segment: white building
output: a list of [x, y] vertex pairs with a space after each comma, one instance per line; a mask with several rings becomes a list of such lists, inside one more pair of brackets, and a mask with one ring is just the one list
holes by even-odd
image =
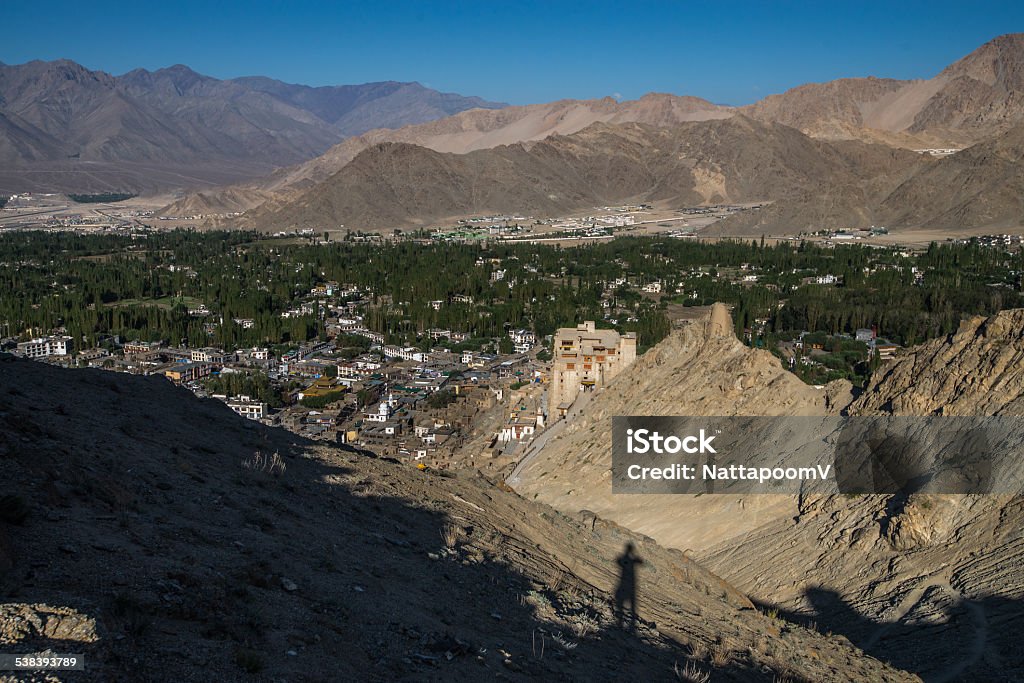
[[30, 359], [40, 358], [52, 356], [64, 356], [68, 355], [71, 337], [65, 336], [50, 336], [48, 337], [36, 338], [26, 342], [22, 342], [17, 345], [17, 354]]
[[398, 358], [409, 361], [423, 362], [427, 356], [421, 351], [414, 347], [399, 347], [390, 345], [383, 347], [382, 351], [385, 356], [392, 358]]
[[525, 345], [528, 351], [535, 343], [536, 345], [536, 335], [531, 331], [527, 329], [519, 329], [511, 332], [510, 337], [515, 345]]
[[254, 401], [247, 395], [242, 395], [234, 399], [230, 399], [226, 401], [227, 406], [241, 416], [251, 420], [260, 420], [267, 414], [267, 404], [262, 402]]
[[868, 343], [872, 342], [876, 336], [874, 330], [869, 328], [858, 328], [855, 333], [855, 339], [858, 341]]
[[389, 418], [394, 414], [397, 402], [393, 394], [389, 394], [387, 398], [381, 401], [376, 412], [368, 412], [364, 413], [364, 420], [367, 422], [384, 423], [388, 422]]
[[498, 442], [520, 441], [530, 439], [535, 433], [537, 428], [543, 428], [544, 424], [544, 419], [542, 411], [538, 408], [536, 416], [532, 419], [524, 415], [513, 416], [502, 428], [498, 435]]
[[190, 358], [192, 362], [201, 363], [209, 363], [222, 364], [224, 361], [224, 352], [218, 349], [207, 347], [206, 348], [194, 349], [191, 350]]

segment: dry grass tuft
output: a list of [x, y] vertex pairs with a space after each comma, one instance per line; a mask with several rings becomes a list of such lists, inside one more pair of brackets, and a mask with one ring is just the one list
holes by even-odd
[[683, 683], [707, 683], [710, 679], [710, 673], [702, 670], [695, 663], [691, 662], [682, 667], [676, 662], [673, 669], [677, 680]]
[[719, 644], [712, 649], [711, 656], [711, 662], [715, 668], [723, 668], [729, 665], [732, 659], [732, 652], [729, 647], [724, 644]]
[[454, 551], [458, 543], [461, 533], [459, 527], [453, 523], [448, 523], [441, 529], [441, 537], [447, 550]]
[[256, 451], [251, 457], [242, 461], [242, 467], [248, 470], [258, 472], [266, 472], [275, 476], [282, 476], [285, 472], [287, 468], [286, 464], [276, 450], [272, 455], [268, 456], [264, 455], [261, 451]]

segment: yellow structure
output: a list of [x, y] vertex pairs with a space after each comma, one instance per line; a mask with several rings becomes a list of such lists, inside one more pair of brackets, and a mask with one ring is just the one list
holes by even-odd
[[298, 396], [299, 400], [305, 398], [325, 396], [329, 394], [347, 390], [346, 386], [338, 383], [337, 378], [322, 376], [314, 381], [310, 386], [300, 392]]
[[551, 379], [548, 389], [549, 418], [553, 419], [566, 413], [579, 394], [603, 386], [636, 359], [636, 337], [634, 333], [620, 334], [614, 330], [597, 330], [594, 321], [586, 321], [575, 328], [559, 328], [554, 337], [553, 359]]

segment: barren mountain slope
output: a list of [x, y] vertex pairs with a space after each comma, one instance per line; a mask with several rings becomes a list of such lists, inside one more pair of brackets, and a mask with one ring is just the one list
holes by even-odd
[[[566, 517], [468, 474], [443, 475], [303, 441], [287, 432], [246, 422], [214, 400], [201, 400], [157, 377], [136, 377], [91, 370], [64, 370], [0, 355], [0, 637], [0, 651], [84, 652], [87, 673], [68, 680], [252, 680], [255, 674], [273, 680], [479, 680], [484, 678], [577, 680], [669, 679], [692, 651], [705, 670], [711, 650], [731, 650], [730, 663], [715, 671], [716, 680], [916, 681], [861, 654], [844, 641], [779, 623], [750, 609], [746, 598], [680, 554], [595, 517]], [[609, 605], [617, 580], [616, 557], [631, 542], [644, 562], [637, 571], [641, 626], [633, 636], [614, 627]]]
[[395, 130], [378, 129], [342, 142], [321, 156], [278, 175], [277, 182], [281, 185], [293, 185], [300, 181], [322, 181], [340, 169], [364, 149], [381, 142], [402, 142], [419, 145], [436, 151], [463, 154], [471, 151], [544, 139], [552, 135], [569, 135], [596, 123], [620, 123], [635, 122], [664, 127], [688, 121], [699, 121], [730, 117], [733, 110], [695, 97], [651, 93], [638, 100], [619, 103], [610, 98], [595, 100], [561, 100], [550, 103], [510, 107], [492, 111], [476, 109], [420, 125], [409, 126]]
[[753, 496], [611, 495], [611, 417], [621, 415], [823, 415], [835, 410], [835, 400], [844, 396], [849, 387], [837, 383], [824, 390], [807, 386], [782, 367], [779, 360], [766, 351], [749, 349], [734, 337], [725, 307], [718, 304], [712, 315], [725, 323], [713, 324], [712, 316], [677, 330], [591, 398], [579, 415], [556, 426], [539, 451], [527, 456], [507, 482], [526, 497], [535, 497], [563, 511], [589, 509], [624, 526], [649, 535], [665, 545], [697, 551], [776, 519], [791, 520], [798, 510], [793, 496], [769, 495]]
[[[708, 563], [760, 601], [775, 603], [846, 635], [857, 644], [897, 665], [922, 674], [926, 680], [1015, 680], [1024, 674], [1024, 657], [1008, 634], [1024, 626], [1024, 577], [1020, 565], [1024, 554], [1024, 505], [1019, 497], [914, 495], [907, 498], [889, 496], [835, 497], [804, 502], [797, 524], [778, 522], [699, 555]], [[911, 349], [880, 369], [863, 395], [848, 408], [852, 414], [945, 415], [1024, 415], [1024, 309], [966, 320], [956, 334]]]
[[272, 193], [254, 188], [244, 188], [240, 186], [231, 186], [224, 188], [193, 192], [186, 195], [164, 209], [163, 214], [169, 216], [187, 216], [232, 213], [245, 211], [252, 207], [254, 201], [263, 202], [271, 201], [276, 198]]
[[942, 87], [917, 113], [910, 131], [915, 132], [930, 130], [977, 130], [981, 132], [996, 130], [1021, 123], [1024, 118], [1024, 34], [1016, 33], [997, 37], [943, 70], [934, 80], [942, 82]]
[[759, 120], [772, 121], [791, 126], [818, 137], [833, 138], [846, 138], [845, 133], [851, 129], [866, 127], [865, 108], [883, 98], [891, 96], [907, 86], [908, 82], [891, 79], [865, 78], [848, 78], [822, 83], [814, 83], [802, 85], [780, 94], [770, 95], [752, 105], [741, 108], [744, 113]]
[[[119, 78], [65, 60], [0, 67], [0, 109], [20, 124], [17, 129], [8, 128], [0, 141], [0, 158], [31, 180], [36, 170], [57, 169], [56, 185], [72, 191], [89, 180], [87, 171], [94, 170], [101, 180], [122, 163], [187, 167], [190, 163], [196, 176], [204, 177], [204, 166], [232, 160], [245, 172], [265, 173], [280, 163], [291, 163], [321, 152], [340, 137], [330, 126], [309, 113], [231, 83], [201, 76], [182, 66], [153, 72], [138, 70]], [[25, 143], [44, 135], [54, 143], [44, 149]], [[132, 185], [122, 189], [149, 189]]]
[[878, 215], [882, 223], [889, 225], [915, 225], [930, 228], [960, 228], [966, 226], [982, 226], [996, 228], [1024, 226], [1024, 125], [1018, 125], [992, 139], [968, 148], [925, 167], [895, 189], [879, 208]]
[[242, 218], [239, 223], [271, 229], [346, 226], [353, 229], [411, 227], [469, 214], [520, 212], [536, 216], [549, 216], [624, 201], [666, 202], [675, 205], [772, 200], [778, 204], [778, 210], [763, 214], [776, 225], [797, 229], [825, 224], [849, 225], [871, 222], [871, 207], [927, 160], [914, 153], [855, 142], [833, 145], [811, 139], [792, 128], [737, 116], [729, 119], [679, 124], [672, 128], [658, 128], [642, 124], [596, 124], [569, 136], [554, 136], [528, 146], [520, 144], [456, 155], [440, 153], [413, 145], [386, 143], [365, 150], [335, 175], [290, 200], [263, 207]]
[[[569, 135], [598, 122], [622, 123], [637, 122], [658, 126], [670, 126], [683, 122], [725, 118], [732, 115], [732, 109], [694, 97], [651, 93], [638, 100], [619, 103], [609, 97], [599, 100], [562, 100], [550, 103], [508, 107], [496, 110], [472, 109], [443, 119], [393, 130], [380, 128], [340, 142], [322, 155], [304, 163], [280, 170], [263, 180], [236, 188], [236, 192], [251, 191], [250, 209], [265, 201], [259, 190], [269, 190], [279, 193], [279, 199], [291, 197], [297, 191], [309, 188], [335, 174], [364, 150], [384, 142], [399, 142], [413, 144], [439, 152], [463, 154], [471, 151], [540, 140], [552, 135]], [[176, 202], [163, 210], [164, 214], [177, 215], [181, 207]]]
[[1008, 34], [996, 38], [949, 66], [932, 79], [905, 81], [871, 78], [842, 79], [825, 83], [804, 85], [769, 97], [739, 110], [754, 118], [792, 125], [810, 135], [827, 139], [863, 139], [913, 147], [957, 147], [982, 140], [1024, 120], [1024, 34]]
[[117, 77], [65, 60], [50, 62], [35, 61], [20, 65], [0, 65], [0, 159], [5, 169], [0, 175], [0, 191], [59, 191], [82, 192], [113, 189], [141, 191], [228, 183], [267, 174], [277, 167], [312, 159], [346, 136], [377, 128], [422, 122], [474, 107], [498, 107], [502, 104], [437, 92], [412, 83], [384, 83], [316, 88], [287, 84], [265, 78], [221, 80], [201, 75], [182, 65], [151, 71], [138, 69]]

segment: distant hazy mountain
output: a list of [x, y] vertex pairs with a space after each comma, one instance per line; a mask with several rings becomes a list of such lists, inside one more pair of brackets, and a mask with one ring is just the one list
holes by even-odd
[[273, 96], [280, 100], [310, 112], [329, 123], [344, 136], [358, 135], [375, 128], [395, 128], [422, 123], [449, 116], [468, 109], [496, 109], [507, 105], [451, 93], [443, 93], [425, 87], [418, 83], [404, 83], [391, 81], [356, 85], [313, 87], [289, 84], [263, 77], [235, 78], [233, 82]]
[[315, 88], [287, 84], [261, 77], [222, 80], [204, 76], [180, 65], [152, 72], [140, 69], [117, 77], [64, 60], [0, 66], [0, 189], [91, 191], [103, 189], [148, 190], [251, 178], [316, 156], [344, 138], [374, 128], [420, 123], [474, 107], [497, 107], [501, 104], [434, 91], [415, 83], [385, 83]]

